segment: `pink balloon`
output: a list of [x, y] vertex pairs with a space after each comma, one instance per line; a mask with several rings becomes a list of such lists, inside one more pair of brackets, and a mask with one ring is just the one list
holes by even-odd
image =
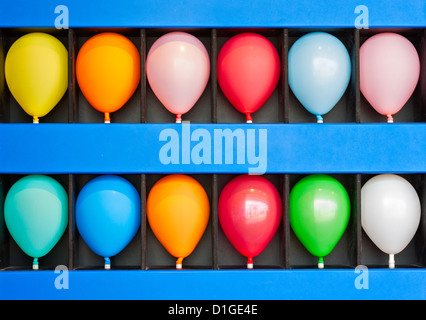
[[275, 186], [268, 180], [265, 177], [252, 175], [242, 175], [233, 179], [224, 187], [219, 198], [218, 207], [218, 217], [222, 228], [225, 234], [237, 251], [248, 258], [247, 268], [253, 268], [253, 258], [262, 252], [269, 243], [277, 231], [282, 218], [282, 207], [281, 198]]
[[210, 61], [208, 53], [201, 41], [192, 35], [184, 32], [171, 32], [157, 39], [150, 49], [148, 53], [146, 64], [148, 81], [154, 93], [164, 106], [172, 113], [176, 114], [176, 122], [181, 122], [181, 116], [190, 110], [198, 100], [206, 87], [209, 78], [210, 70]]
[[377, 112], [388, 117], [388, 122], [393, 122], [392, 116], [400, 110], [411, 96], [418, 82], [420, 73], [420, 63], [418, 54], [415, 48], [409, 40], [399, 34], [393, 33], [383, 33], [373, 36], [364, 42], [360, 49], [360, 90], [368, 101]]

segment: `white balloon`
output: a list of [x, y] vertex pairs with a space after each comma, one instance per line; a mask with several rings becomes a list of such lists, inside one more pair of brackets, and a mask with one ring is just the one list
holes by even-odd
[[394, 255], [402, 251], [410, 242], [414, 236], [418, 228], [420, 222], [421, 210], [420, 201], [417, 192], [407, 180], [395, 174], [381, 174], [370, 179], [361, 189], [361, 224], [365, 232], [368, 236], [380, 250], [390, 255], [389, 264], [389, 268], [394, 268]]

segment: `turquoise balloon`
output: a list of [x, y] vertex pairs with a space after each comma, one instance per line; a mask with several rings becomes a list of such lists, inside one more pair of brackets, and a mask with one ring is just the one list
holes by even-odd
[[313, 32], [305, 35], [298, 39], [289, 50], [288, 63], [288, 69], [289, 85], [296, 97], [305, 108], [311, 113], [317, 116], [318, 122], [322, 122], [322, 116], [330, 111], [342, 97], [348, 86], [351, 74], [351, 62], [349, 54], [346, 48], [340, 40], [333, 35], [323, 32]]
[[0, 176], [0, 243], [3, 243], [3, 241], [5, 234], [4, 211], [3, 213], [4, 207], [3, 205], [4, 201], [4, 189], [2, 179]]
[[12, 237], [21, 249], [29, 256], [35, 258], [33, 265], [38, 265], [37, 259], [47, 254], [57, 243], [65, 231], [68, 221], [68, 196], [62, 185], [52, 178], [44, 175], [28, 175], [18, 180], [10, 189], [6, 196], [4, 208], [4, 216], [6, 225]]

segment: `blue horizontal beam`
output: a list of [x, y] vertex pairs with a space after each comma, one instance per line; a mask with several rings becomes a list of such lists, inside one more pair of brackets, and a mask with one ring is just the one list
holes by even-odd
[[[422, 0], [412, 0], [408, 3], [404, 0], [368, 0], [364, 1], [354, 0], [328, 0], [324, 1], [304, 0], [297, 1], [289, 0], [253, 0], [249, 2], [242, 0], [227, 1], [223, 0], [212, 0], [208, 1], [186, 0], [177, 1], [173, 0], [146, 0], [142, 1], [124, 0], [120, 1], [110, 0], [98, 1], [66, 0], [62, 1], [52, 0], [36, 1], [28, 0], [0, 1], [0, 27], [12, 27], [16, 28], [29, 27], [55, 27], [55, 21], [61, 25], [66, 21], [56, 21], [63, 18], [64, 11], [58, 5], [67, 6], [67, 21], [72, 28], [87, 27], [153, 27], [157, 28], [168, 27], [188, 28], [201, 27], [329, 27], [343, 27], [354, 28], [358, 24], [368, 23], [369, 28], [380, 27], [426, 27], [426, 2]], [[360, 9], [359, 5], [365, 6]]]
[[379, 269], [342, 269], [314, 270], [301, 269], [297, 270], [173, 270], [153, 271], [133, 270], [71, 271], [67, 273], [60, 271], [0, 271], [0, 300], [17, 299], [81, 299], [111, 299], [118, 300], [122, 299], [167, 300], [251, 300], [320, 299], [342, 300], [351, 299], [367, 300], [372, 299], [424, 300], [426, 296], [426, 269], [397, 269], [393, 270]]
[[251, 173], [256, 174], [271, 173], [426, 173], [426, 124], [258, 124], [164, 124], [0, 124], [0, 173], [95, 173], [114, 173], [118, 174], [133, 173]]

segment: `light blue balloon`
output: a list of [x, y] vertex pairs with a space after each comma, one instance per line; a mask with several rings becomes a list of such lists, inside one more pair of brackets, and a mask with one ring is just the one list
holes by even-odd
[[123, 250], [135, 236], [140, 226], [140, 197], [134, 186], [128, 181], [120, 176], [112, 175], [103, 175], [90, 180], [82, 189], [77, 197], [76, 206], [76, 225], [81, 236], [90, 249], [98, 255], [104, 257], [106, 266], [110, 264], [109, 258], [117, 254]]
[[348, 86], [351, 74], [351, 63], [349, 54], [346, 48], [340, 40], [333, 35], [323, 32], [313, 32], [305, 35], [298, 39], [293, 45], [289, 51], [288, 63], [289, 65], [288, 70], [289, 84], [292, 91], [303, 106], [311, 113], [317, 116], [318, 122], [322, 122], [322, 116], [330, 111], [342, 97]]
[[21, 249], [28, 255], [34, 258], [33, 267], [38, 266], [37, 259], [47, 254], [56, 244], [60, 239], [65, 231], [68, 223], [68, 197], [66, 191], [59, 182], [49, 176], [41, 175], [28, 175], [15, 182], [8, 192], [5, 200], [4, 211], [4, 216], [7, 227], [12, 237]]

